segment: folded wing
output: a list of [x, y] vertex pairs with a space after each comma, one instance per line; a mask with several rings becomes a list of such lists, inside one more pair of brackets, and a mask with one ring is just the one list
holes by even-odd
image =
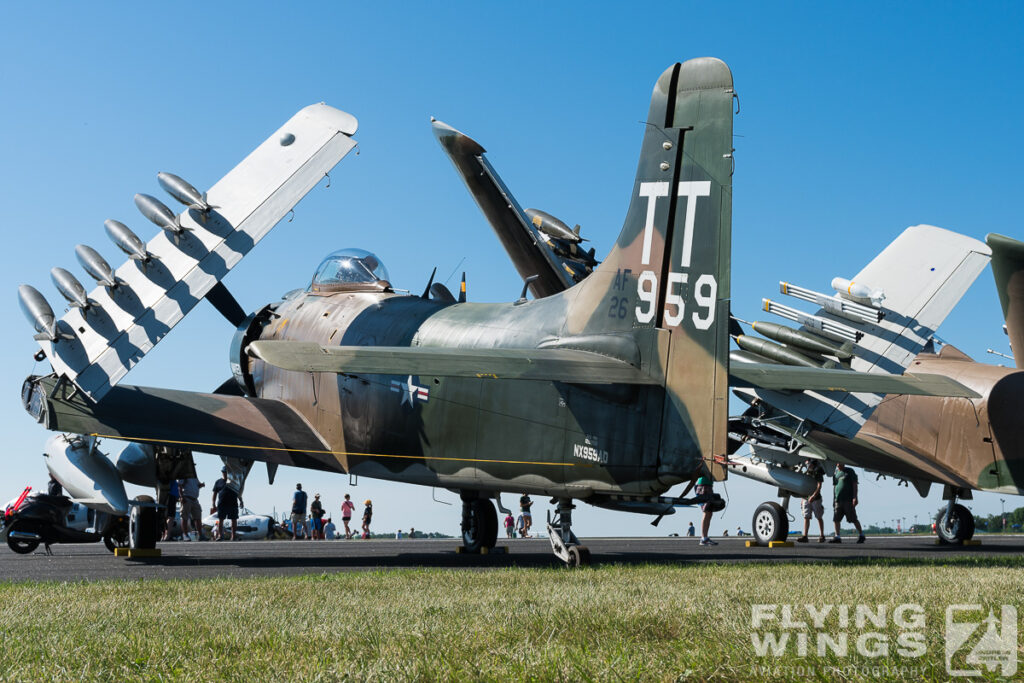
[[148, 264], [130, 259], [115, 271], [114, 278], [87, 295], [92, 304], [87, 311], [74, 306], [57, 324], [61, 336], [56, 343], [42, 338], [41, 345], [56, 373], [74, 382], [88, 396], [97, 402], [203, 298], [212, 291], [226, 275], [356, 144], [352, 137], [358, 124], [353, 116], [320, 103], [301, 110], [208, 191], [203, 200], [206, 211], [193, 207], [176, 216], [167, 213], [162, 219], [164, 229], [137, 251], [149, 254]]

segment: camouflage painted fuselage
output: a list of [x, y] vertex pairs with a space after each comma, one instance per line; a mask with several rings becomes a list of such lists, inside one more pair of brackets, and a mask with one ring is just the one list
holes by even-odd
[[[593, 492], [658, 494], [699, 468], [702, 460], [689, 443], [662, 446], [659, 438], [665, 394], [663, 387], [565, 383], [494, 378], [482, 368], [480, 378], [290, 372], [251, 358], [252, 381], [260, 397], [285, 401], [302, 414], [323, 438], [336, 458], [338, 470], [371, 477], [461, 489], [514, 490], [586, 498]], [[301, 292], [282, 302], [261, 334], [261, 339], [314, 341], [323, 345], [438, 346], [453, 348], [533, 348], [553, 344], [617, 350], [601, 340], [575, 335], [564, 295], [516, 304], [445, 304], [389, 292], [325, 293]], [[658, 365], [656, 333], [650, 330], [644, 350], [623, 336], [614, 338], [622, 352]]]

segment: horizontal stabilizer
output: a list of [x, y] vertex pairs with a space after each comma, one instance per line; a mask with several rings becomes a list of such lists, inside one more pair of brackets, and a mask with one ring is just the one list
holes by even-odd
[[425, 347], [353, 346], [325, 347], [309, 342], [267, 340], [250, 343], [248, 354], [274, 366], [290, 371], [381, 374], [558, 381], [587, 384], [660, 384], [659, 380], [626, 362], [596, 353], [572, 349], [474, 349]]
[[845, 370], [825, 369], [779, 365], [732, 363], [730, 369], [730, 385], [740, 387], [756, 387], [764, 389], [801, 391], [805, 390], [872, 393], [877, 394], [902, 394], [953, 397], [980, 398], [980, 395], [952, 379], [941, 375], [921, 374], [892, 375], [879, 373], [868, 373]]
[[97, 252], [83, 246], [78, 249], [84, 267], [101, 266], [90, 271], [101, 285], [88, 294], [89, 310], [73, 307], [58, 323], [54, 340], [39, 340], [56, 373], [73, 381], [88, 396], [98, 402], [206, 295], [212, 292], [225, 276], [357, 143], [350, 137], [358, 127], [354, 117], [324, 104], [315, 104], [301, 110], [200, 197], [205, 212], [191, 207], [176, 216], [158, 200], [147, 196], [137, 202], [144, 214], [164, 229], [144, 245], [127, 231], [115, 231], [114, 238], [131, 246], [147, 261], [130, 258], [113, 273]]

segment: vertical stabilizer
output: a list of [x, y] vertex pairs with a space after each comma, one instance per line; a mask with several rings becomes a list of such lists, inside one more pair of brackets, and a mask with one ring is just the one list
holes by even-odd
[[658, 335], [669, 339], [662, 360], [667, 395], [661, 435], [660, 468], [666, 478], [693, 471], [698, 457], [711, 464], [713, 456], [725, 454], [727, 409], [728, 301], [730, 294], [730, 271], [733, 86], [731, 72], [720, 59], [702, 58], [671, 66], [659, 78], [653, 92], [636, 177], [624, 226], [611, 252], [592, 275], [566, 293], [570, 300], [566, 329], [567, 334], [645, 334], [644, 330], [656, 329]]

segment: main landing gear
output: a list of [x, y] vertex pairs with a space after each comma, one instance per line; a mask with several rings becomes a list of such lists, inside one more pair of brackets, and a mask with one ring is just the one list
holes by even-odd
[[463, 508], [461, 525], [463, 540], [463, 552], [474, 554], [486, 554], [496, 545], [498, 529], [498, 519], [494, 506], [489, 499], [480, 497], [471, 492], [462, 493]]
[[570, 499], [556, 499], [557, 507], [554, 517], [548, 515], [547, 529], [554, 554], [569, 567], [582, 567], [590, 564], [590, 552], [587, 547], [579, 544], [579, 540], [571, 530], [571, 512], [575, 507]]
[[789, 522], [787, 509], [789, 500], [788, 495], [783, 498], [783, 505], [773, 501], [764, 502], [755, 509], [752, 521], [752, 534], [757, 544], [766, 545], [774, 541], [786, 541], [789, 531]]
[[965, 491], [947, 486], [943, 497], [949, 501], [946, 510], [936, 518], [936, 531], [940, 544], [961, 545], [972, 538], [975, 530], [975, 522], [972, 513], [965, 507], [957, 503], [957, 497], [969, 497], [963, 495]]

